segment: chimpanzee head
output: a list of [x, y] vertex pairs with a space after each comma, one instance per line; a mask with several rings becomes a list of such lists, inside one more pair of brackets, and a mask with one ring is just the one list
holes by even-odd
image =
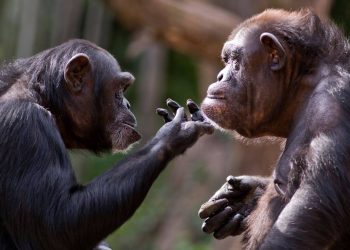
[[[135, 130], [136, 120], [130, 109], [130, 105], [128, 101], [124, 96], [124, 91], [134, 82], [134, 78], [129, 72], [122, 72], [118, 62], [106, 51], [89, 42], [82, 40], [73, 40], [52, 49], [42, 53], [48, 54], [49, 61], [45, 63], [52, 64], [46, 73], [53, 82], [58, 78], [58, 86], [47, 81], [46, 82], [47, 107], [51, 109], [56, 119], [60, 132], [65, 143], [68, 148], [77, 148], [88, 149], [96, 152], [110, 150], [117, 151], [126, 149], [127, 147], [140, 139], [139, 133]], [[58, 72], [52, 72], [54, 68]]]
[[299, 53], [297, 44], [290, 46], [289, 42], [299, 39], [288, 35], [295, 33], [292, 23], [296, 20], [302, 20], [303, 16], [311, 15], [310, 12], [286, 12], [279, 10], [268, 10], [246, 21], [233, 31], [227, 42], [223, 45], [222, 58], [225, 66], [217, 76], [217, 81], [209, 86], [207, 96], [202, 104], [202, 108], [207, 117], [224, 129], [233, 130], [246, 137], [257, 137], [267, 135], [285, 136], [287, 130], [285, 120], [282, 126], [281, 121], [287, 117], [293, 117], [294, 105], [298, 105], [300, 94], [297, 89], [301, 85], [293, 85], [298, 75], [303, 77], [307, 74], [301, 75], [300, 69], [303, 63], [307, 64], [307, 59], [303, 60]]

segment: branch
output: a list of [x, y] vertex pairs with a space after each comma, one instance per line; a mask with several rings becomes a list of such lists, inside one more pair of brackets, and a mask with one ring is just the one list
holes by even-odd
[[126, 27], [137, 30], [144, 29], [149, 29], [153, 37], [164, 42], [170, 47], [182, 52], [210, 60], [219, 60], [220, 52], [223, 44], [234, 27], [241, 22], [240, 18], [229, 12], [205, 2], [189, 0], [131, 0], [127, 1], [123, 0], [105, 0], [107, 4], [111, 7], [116, 16]]

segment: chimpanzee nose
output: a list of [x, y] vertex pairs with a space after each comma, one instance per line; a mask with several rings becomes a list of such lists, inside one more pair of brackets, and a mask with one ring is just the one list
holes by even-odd
[[129, 102], [126, 98], [123, 98], [123, 105], [128, 109], [132, 108], [131, 107], [131, 106]]
[[231, 79], [231, 75], [230, 70], [231, 70], [229, 65], [228, 64], [225, 68], [220, 71], [217, 77], [217, 81], [219, 82], [223, 82], [230, 81]]
[[219, 82], [223, 80], [224, 74], [223, 69], [222, 72], [221, 70], [217, 76], [217, 81]]

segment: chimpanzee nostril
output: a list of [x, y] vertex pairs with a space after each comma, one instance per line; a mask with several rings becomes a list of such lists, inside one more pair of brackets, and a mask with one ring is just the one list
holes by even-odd
[[222, 71], [218, 73], [220, 74], [217, 75], [217, 81], [219, 81], [219, 83], [222, 79], [223, 80], [224, 75]]

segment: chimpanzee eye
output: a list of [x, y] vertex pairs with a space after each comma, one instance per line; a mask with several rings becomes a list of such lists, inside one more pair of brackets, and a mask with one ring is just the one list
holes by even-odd
[[229, 63], [231, 59], [231, 55], [229, 51], [227, 51], [229, 50], [223, 51], [222, 56], [221, 54], [222, 60], [225, 65]]
[[240, 66], [238, 61], [234, 61], [234, 68], [237, 72], [240, 68]]
[[225, 65], [228, 64], [229, 58], [229, 57], [225, 55], [225, 56], [222, 57], [222, 61]]

